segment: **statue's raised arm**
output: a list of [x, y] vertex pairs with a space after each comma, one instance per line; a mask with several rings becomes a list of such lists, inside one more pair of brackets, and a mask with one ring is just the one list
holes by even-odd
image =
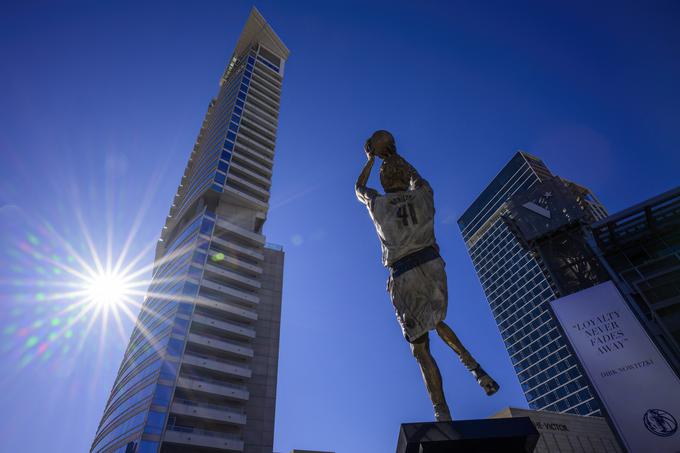
[[369, 141], [367, 141], [364, 147], [364, 150], [366, 154], [367, 160], [357, 179], [355, 186], [355, 193], [357, 197], [362, 203], [367, 204], [378, 194], [374, 189], [371, 189], [366, 186], [375, 160], [375, 156], [369, 148]]

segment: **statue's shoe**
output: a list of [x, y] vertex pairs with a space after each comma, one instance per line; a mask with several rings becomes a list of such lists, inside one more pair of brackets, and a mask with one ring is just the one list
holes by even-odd
[[500, 388], [498, 384], [478, 365], [475, 369], [471, 371], [473, 375], [476, 379], [478, 383], [482, 388], [488, 396], [495, 394]]
[[434, 406], [435, 420], [439, 422], [446, 421], [451, 421], [452, 419], [449, 409], [446, 405], [442, 405], [438, 404]]

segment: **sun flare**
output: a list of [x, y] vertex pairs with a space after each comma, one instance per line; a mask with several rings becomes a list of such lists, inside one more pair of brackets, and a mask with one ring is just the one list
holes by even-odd
[[97, 306], [110, 308], [120, 305], [128, 295], [129, 289], [126, 284], [125, 280], [122, 276], [112, 273], [103, 273], [96, 276], [87, 282], [87, 292], [89, 301]]

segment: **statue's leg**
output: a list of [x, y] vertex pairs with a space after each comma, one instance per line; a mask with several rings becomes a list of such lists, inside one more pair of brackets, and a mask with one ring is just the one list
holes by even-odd
[[490, 396], [498, 391], [499, 386], [482, 368], [465, 348], [457, 336], [449, 326], [442, 321], [437, 325], [436, 330], [438, 334], [448, 346], [452, 348], [459, 357], [464, 366], [471, 372], [485, 392]]
[[419, 364], [425, 385], [434, 407], [435, 417], [437, 421], [447, 421], [451, 420], [450, 412], [444, 396], [441, 374], [437, 365], [431, 354], [429, 346], [429, 335], [426, 333], [410, 344], [412, 352]]
[[457, 336], [449, 326], [442, 321], [435, 327], [438, 334], [447, 345], [452, 348], [454, 352], [458, 355], [461, 361], [466, 368], [471, 371], [475, 369], [478, 365], [478, 364], [464, 346]]

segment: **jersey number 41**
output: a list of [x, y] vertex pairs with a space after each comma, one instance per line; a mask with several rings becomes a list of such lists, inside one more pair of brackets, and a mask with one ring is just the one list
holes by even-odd
[[399, 206], [397, 210], [397, 215], [396, 213], [397, 218], [401, 220], [403, 226], [409, 226], [409, 219], [412, 225], [418, 224], [418, 221], [415, 210], [412, 203], [407, 203]]

